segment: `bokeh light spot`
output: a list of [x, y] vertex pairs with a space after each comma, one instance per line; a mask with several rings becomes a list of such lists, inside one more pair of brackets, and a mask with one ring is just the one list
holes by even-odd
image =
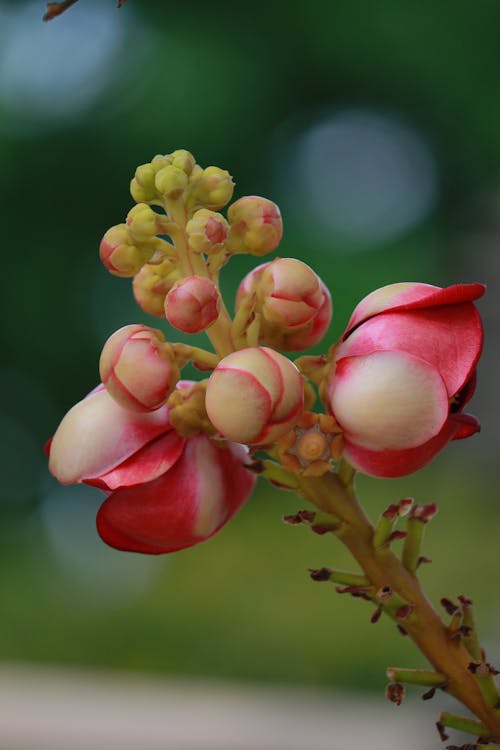
[[98, 536], [95, 525], [96, 514], [104, 499], [103, 493], [96, 489], [85, 485], [63, 487], [55, 485], [55, 480], [53, 486], [45, 493], [40, 510], [41, 521], [54, 555], [60, 563], [64, 572], [101, 606], [119, 606], [135, 599], [147, 590], [164, 568], [164, 559], [122, 552], [109, 548]]
[[[119, 56], [130, 56], [130, 51], [125, 49], [127, 15], [116, 11], [114, 4], [97, 0], [85, 0], [51, 23], [41, 23], [42, 3], [37, 1], [17, 6], [0, 6], [0, 105], [16, 122], [16, 130], [30, 130], [35, 126], [60, 124], [75, 118], [90, 107], [111, 82]], [[4, 128], [9, 126], [9, 120], [2, 117]]]
[[432, 152], [422, 135], [410, 125], [387, 113], [360, 108], [339, 111], [323, 116], [291, 138], [286, 148], [285, 169], [280, 171], [286, 181], [284, 188], [290, 195], [290, 202], [304, 207], [324, 229], [328, 229], [352, 246], [374, 246], [391, 240], [408, 231], [428, 217], [436, 202], [438, 190], [437, 168]]

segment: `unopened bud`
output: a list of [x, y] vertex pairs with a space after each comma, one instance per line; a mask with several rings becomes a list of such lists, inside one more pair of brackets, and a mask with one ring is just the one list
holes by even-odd
[[283, 231], [281, 216], [278, 206], [271, 201], [257, 196], [244, 196], [231, 205], [228, 210], [228, 218], [230, 225], [230, 234], [228, 246], [232, 252], [243, 253], [249, 253], [256, 256], [262, 256], [274, 250], [278, 245], [281, 239]]
[[190, 248], [197, 253], [209, 253], [213, 250], [219, 248], [227, 239], [229, 230], [227, 221], [220, 213], [216, 213], [207, 209], [199, 209], [187, 224], [186, 228]]
[[227, 171], [214, 166], [209, 166], [200, 173], [193, 182], [191, 196], [195, 205], [213, 210], [217, 210], [225, 206], [231, 199], [234, 189], [234, 183], [231, 176]]
[[[138, 273], [141, 268], [148, 258], [146, 253], [136, 245], [128, 230], [126, 224], [120, 224], [110, 228], [103, 237], [100, 244], [99, 253], [101, 261], [112, 274], [122, 277], [131, 277]], [[153, 253], [152, 249], [149, 256]]]
[[287, 351], [293, 351], [310, 347], [319, 342], [325, 333], [331, 320], [332, 308], [330, 295], [325, 285], [313, 270], [303, 262], [292, 258], [277, 258], [272, 261], [257, 267], [244, 278], [239, 288], [236, 301], [236, 308], [248, 303], [249, 298], [254, 297], [254, 310], [261, 314], [261, 323], [260, 340], [265, 343]]
[[263, 347], [253, 347], [237, 351], [224, 358], [214, 370], [208, 382], [206, 406], [210, 419], [223, 436], [231, 440], [252, 445], [270, 445], [296, 424], [303, 410], [304, 396], [303, 381], [297, 368], [284, 356], [270, 349]]
[[133, 293], [136, 300], [140, 307], [147, 313], [159, 317], [165, 318], [165, 300], [166, 296], [177, 280], [178, 275], [171, 261], [168, 259], [159, 264], [150, 264], [146, 263], [134, 277], [133, 282]]
[[130, 210], [127, 216], [126, 222], [131, 236], [138, 241], [142, 241], [152, 239], [158, 231], [158, 223], [159, 215], [154, 212], [147, 203], [139, 203]]
[[186, 175], [190, 176], [196, 163], [194, 156], [188, 151], [183, 149], [182, 149], [178, 149], [169, 155], [173, 166], [178, 168], [182, 170]]
[[181, 169], [173, 165], [169, 165], [159, 170], [155, 178], [155, 185], [158, 192], [163, 197], [176, 200], [182, 195], [188, 183], [188, 178], [185, 172]]
[[204, 330], [217, 320], [219, 314], [220, 296], [216, 286], [211, 280], [198, 276], [190, 276], [176, 283], [167, 295], [165, 302], [165, 315], [170, 324], [176, 328], [186, 333], [196, 333]]
[[141, 412], [154, 411], [163, 405], [174, 388], [179, 378], [179, 370], [176, 364], [173, 351], [161, 332], [143, 325], [128, 325], [115, 332], [107, 341], [102, 352], [99, 365], [101, 379], [108, 391], [115, 401], [128, 410]]
[[135, 175], [130, 184], [130, 191], [133, 199], [138, 202], [150, 202], [154, 200], [158, 197], [157, 191], [155, 185], [155, 178], [156, 172], [151, 163], [147, 163], [139, 166], [136, 170]]

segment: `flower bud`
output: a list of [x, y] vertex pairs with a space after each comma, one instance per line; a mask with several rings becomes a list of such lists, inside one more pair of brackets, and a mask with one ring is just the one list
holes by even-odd
[[229, 228], [226, 220], [220, 213], [216, 213], [207, 209], [199, 209], [187, 224], [186, 228], [190, 248], [197, 253], [209, 253], [214, 249], [219, 248], [227, 239]]
[[100, 259], [108, 270], [113, 274], [122, 277], [132, 277], [138, 272], [154, 250], [147, 254], [135, 244], [128, 230], [126, 224], [120, 224], [110, 228], [104, 235], [101, 241], [99, 251]]
[[217, 320], [219, 313], [220, 297], [216, 286], [211, 280], [198, 276], [191, 276], [177, 282], [168, 293], [165, 302], [165, 315], [171, 325], [185, 333], [196, 333], [204, 330]]
[[182, 195], [188, 183], [188, 178], [185, 172], [181, 169], [172, 165], [168, 165], [159, 170], [155, 178], [155, 185], [158, 192], [161, 196], [169, 199], [176, 200]]
[[107, 341], [102, 351], [99, 366], [102, 381], [115, 401], [128, 410], [141, 412], [154, 411], [163, 405], [174, 388], [179, 378], [179, 372], [172, 349], [166, 342], [161, 332], [143, 325], [128, 325], [115, 332]]
[[196, 178], [192, 185], [192, 199], [194, 204], [208, 209], [215, 210], [222, 208], [230, 201], [234, 190], [234, 183], [231, 176], [227, 171], [214, 166], [210, 166], [202, 170], [202, 171]]
[[241, 283], [237, 295], [236, 306], [237, 310], [253, 296], [254, 300], [254, 310], [262, 316], [261, 324], [260, 340], [264, 343], [289, 351], [307, 348], [317, 343], [323, 336], [331, 320], [332, 308], [330, 295], [325, 285], [310, 267], [298, 260], [291, 258], [276, 258], [275, 260], [261, 265], [248, 274]]
[[276, 248], [281, 240], [283, 229], [281, 217], [278, 206], [269, 200], [256, 196], [246, 196], [238, 200], [228, 208], [228, 218], [230, 225], [230, 235], [227, 247], [233, 252], [242, 253], [249, 253], [256, 256], [263, 256]]
[[146, 203], [139, 203], [128, 212], [126, 223], [131, 237], [139, 242], [142, 241], [152, 239], [158, 231], [158, 219], [160, 218]]
[[196, 163], [195, 159], [192, 154], [188, 150], [180, 149], [173, 152], [169, 155], [173, 166], [178, 168], [182, 170], [186, 175], [190, 176]]
[[178, 279], [178, 273], [171, 261], [167, 259], [158, 264], [152, 264], [146, 263], [134, 277], [133, 282], [133, 293], [137, 302], [144, 312], [161, 318], [165, 318], [165, 297]]
[[155, 178], [156, 172], [152, 165], [148, 163], [139, 166], [136, 170], [135, 175], [130, 184], [130, 191], [133, 199], [138, 202], [150, 202], [158, 197], [157, 191], [155, 185]]
[[207, 414], [214, 425], [225, 438], [250, 445], [270, 445], [293, 427], [299, 419], [303, 409], [304, 391], [302, 378], [296, 366], [281, 354], [265, 347], [255, 347], [237, 351], [222, 359], [213, 372], [208, 382], [206, 398]]

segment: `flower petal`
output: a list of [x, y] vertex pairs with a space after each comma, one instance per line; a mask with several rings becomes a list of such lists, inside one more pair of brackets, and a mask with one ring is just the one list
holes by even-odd
[[153, 439], [171, 429], [168, 419], [168, 410], [165, 406], [152, 413], [133, 413], [122, 408], [111, 398], [105, 389], [96, 389], [76, 405], [65, 415], [54, 436], [50, 448], [49, 470], [63, 485], [94, 478], [106, 473], [120, 464]]
[[417, 447], [438, 434], [448, 417], [449, 404], [444, 383], [437, 370], [423, 360], [405, 353], [393, 351], [379, 351], [367, 356], [345, 358], [339, 361], [334, 376], [330, 382], [328, 392], [331, 409], [349, 441], [357, 445], [374, 450], [393, 450]]
[[182, 456], [171, 469], [158, 478], [141, 486], [120, 489], [110, 495], [100, 508], [97, 518], [98, 532], [106, 543], [115, 548], [149, 554], [157, 554], [169, 552], [194, 545], [214, 535], [244, 503], [255, 484], [255, 477], [243, 465], [246, 455], [245, 449], [241, 446], [230, 444], [225, 448], [216, 447], [207, 437], [200, 435], [188, 440]]
[[446, 385], [449, 398], [455, 395], [469, 379], [481, 354], [483, 338], [481, 319], [474, 305], [469, 302], [455, 305], [446, 305], [423, 310], [388, 312], [376, 316], [366, 321], [354, 331], [340, 347], [337, 353], [338, 358], [364, 355], [383, 350], [396, 350], [414, 355], [434, 366], [440, 373]]
[[115, 490], [119, 488], [142, 484], [154, 480], [170, 469], [180, 457], [183, 451], [186, 439], [172, 429], [152, 441], [135, 453], [114, 469], [96, 478], [90, 478], [84, 481], [88, 484], [99, 487], [104, 490]]
[[404, 450], [391, 450], [375, 451], [353, 444], [350, 440], [345, 441], [344, 457], [353, 467], [366, 474], [377, 477], [394, 478], [408, 475], [426, 466], [444, 447], [450, 441], [467, 435], [461, 434], [462, 428], [460, 419], [461, 415], [451, 415], [439, 433], [429, 441], [417, 447]]
[[484, 294], [486, 287], [479, 283], [454, 285], [444, 288], [417, 282], [403, 282], [385, 286], [370, 293], [356, 307], [347, 326], [344, 339], [350, 334], [353, 329], [365, 321], [382, 312], [400, 310], [404, 311], [438, 307], [446, 305], [452, 305], [473, 301], [480, 298]]

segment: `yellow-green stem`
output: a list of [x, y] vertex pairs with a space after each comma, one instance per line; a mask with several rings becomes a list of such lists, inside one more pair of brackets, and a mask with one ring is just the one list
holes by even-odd
[[[299, 477], [300, 493], [321, 510], [339, 517], [344, 522], [335, 534], [350, 551], [376, 590], [388, 585], [399, 596], [414, 606], [411, 616], [401, 623], [405, 630], [432, 665], [435, 670], [446, 677], [447, 691], [467, 707], [487, 727], [490, 739], [500, 742], [500, 710], [487, 705], [475, 678], [468, 668], [472, 658], [461, 640], [451, 637], [449, 631], [426, 597], [415, 574], [407, 569], [389, 548], [376, 549], [373, 544], [374, 529], [356, 498], [352, 483], [344, 484], [337, 474], [329, 473], [321, 477]], [[349, 476], [346, 469], [342, 476]]]
[[[185, 228], [188, 220], [186, 209], [180, 202], [166, 199], [164, 208], [176, 226], [172, 227], [170, 234], [178, 253], [178, 259], [179, 269], [184, 277], [195, 275], [213, 280], [203, 256], [193, 252], [189, 246]], [[236, 349], [231, 334], [231, 319], [221, 295], [218, 319], [205, 332], [219, 357], [224, 357]]]

